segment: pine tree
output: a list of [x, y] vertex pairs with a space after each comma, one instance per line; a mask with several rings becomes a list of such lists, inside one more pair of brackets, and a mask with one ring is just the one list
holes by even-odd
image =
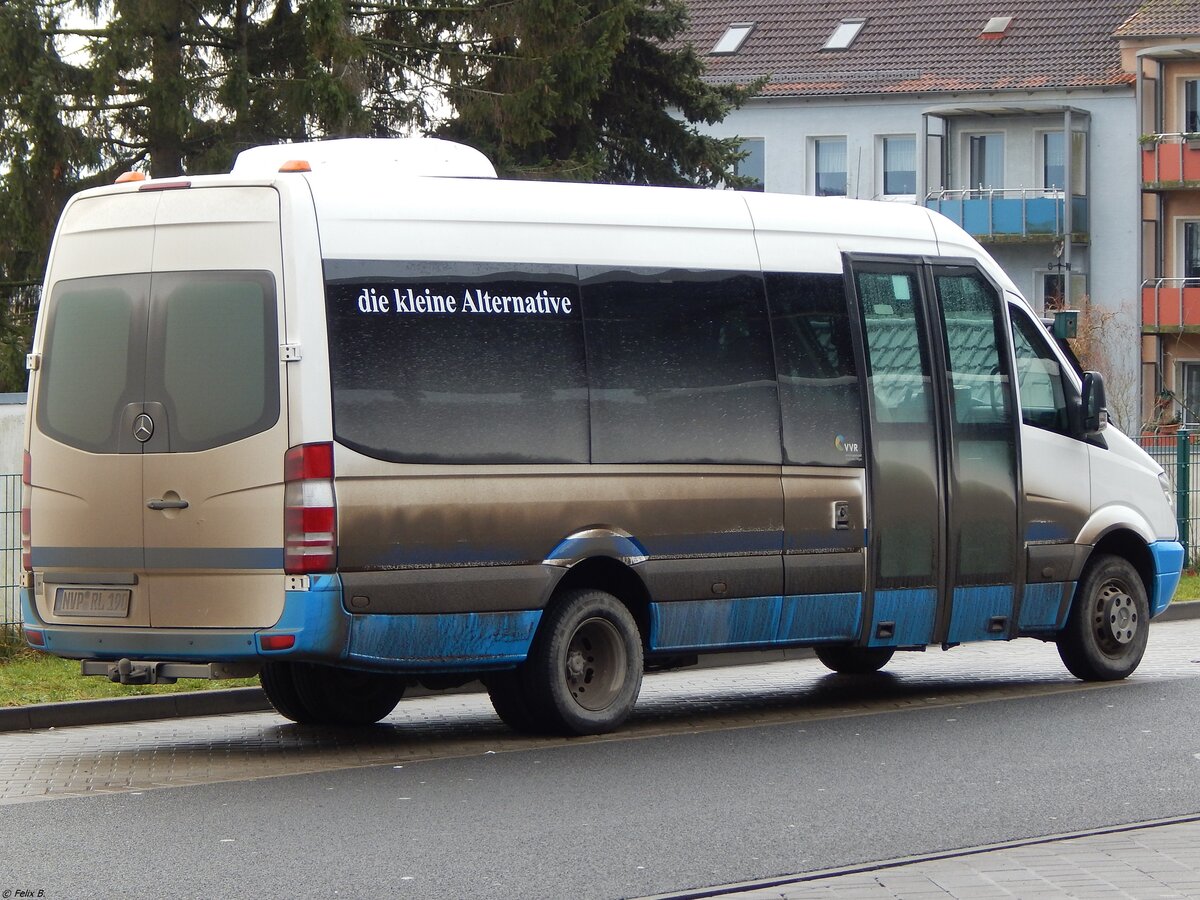
[[740, 154], [739, 141], [700, 135], [696, 123], [716, 123], [750, 96], [758, 87], [713, 86], [702, 81], [703, 64], [692, 47], [674, 42], [686, 24], [686, 7], [679, 0], [485, 0], [466, 19], [486, 49], [464, 57], [449, 97], [457, 114], [442, 133], [472, 144], [494, 159], [502, 173], [519, 176], [666, 185], [738, 183], [731, 173]]

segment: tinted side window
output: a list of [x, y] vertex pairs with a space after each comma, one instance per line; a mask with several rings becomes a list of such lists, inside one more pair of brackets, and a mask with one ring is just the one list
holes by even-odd
[[861, 465], [863, 459], [860, 393], [842, 275], [788, 274], [768, 274], [766, 278], [782, 412], [784, 460], [789, 464]]
[[1023, 423], [1064, 434], [1069, 434], [1068, 415], [1060, 365], [1037, 326], [1019, 308], [1011, 307], [1011, 313], [1017, 377]]
[[400, 462], [515, 463], [582, 463], [588, 461], [588, 408], [581, 318], [575, 270], [523, 267], [521, 271], [474, 265], [329, 262], [327, 266], [327, 304], [335, 434], [340, 442], [376, 458]]
[[43, 433], [76, 448], [96, 452], [116, 452], [118, 448], [118, 429], [125, 406], [142, 400], [144, 377], [144, 353], [147, 302], [150, 280], [148, 275], [87, 278], [57, 283], [49, 300], [49, 315], [37, 404], [37, 425]]
[[274, 281], [267, 273], [225, 271], [154, 274], [150, 351], [151, 369], [147, 400], [163, 402], [167, 410], [171, 451], [199, 451], [232, 442], [270, 428], [279, 416], [279, 359]]
[[599, 463], [781, 463], [779, 408], [762, 279], [751, 274], [664, 272], [590, 272], [584, 272], [583, 293], [589, 374], [592, 391], [592, 461]]

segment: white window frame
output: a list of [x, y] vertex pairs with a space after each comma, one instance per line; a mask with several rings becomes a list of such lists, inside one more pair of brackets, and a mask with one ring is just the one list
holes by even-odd
[[849, 176], [850, 143], [847, 134], [824, 134], [822, 135], [813, 135], [808, 138], [808, 155], [809, 159], [807, 183], [810, 195], [817, 196], [817, 172], [818, 142], [823, 141], [842, 141], [845, 146], [846, 155], [843, 167], [846, 188], [844, 193], [840, 195], [827, 195], [834, 196], [851, 197], [851, 184]]
[[[914, 132], [876, 135], [876, 162], [875, 171], [876, 183], [879, 189], [874, 193], [877, 199], [893, 202], [915, 202], [916, 177], [919, 170], [917, 155], [917, 137]], [[888, 194], [886, 182], [887, 168], [887, 141], [893, 139], [912, 139], [914, 151], [914, 192], [906, 194]]]

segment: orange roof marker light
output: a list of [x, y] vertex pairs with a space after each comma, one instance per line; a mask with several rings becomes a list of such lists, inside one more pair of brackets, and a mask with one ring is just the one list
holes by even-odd
[[139, 182], [147, 180], [147, 174], [140, 172], [130, 171], [122, 174], [116, 178], [114, 183], [118, 184], [134, 182]]
[[284, 162], [279, 168], [279, 172], [283, 173], [296, 172], [311, 172], [312, 168], [310, 164], [307, 160], [299, 159], [294, 159]]

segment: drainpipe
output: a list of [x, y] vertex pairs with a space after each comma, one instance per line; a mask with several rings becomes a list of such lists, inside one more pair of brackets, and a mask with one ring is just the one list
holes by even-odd
[[1072, 110], [1068, 107], [1064, 113], [1064, 207], [1063, 222], [1064, 226], [1063, 279], [1064, 304], [1069, 308], [1072, 304], [1072, 269], [1073, 219], [1072, 209], [1073, 205], [1073, 153]]

